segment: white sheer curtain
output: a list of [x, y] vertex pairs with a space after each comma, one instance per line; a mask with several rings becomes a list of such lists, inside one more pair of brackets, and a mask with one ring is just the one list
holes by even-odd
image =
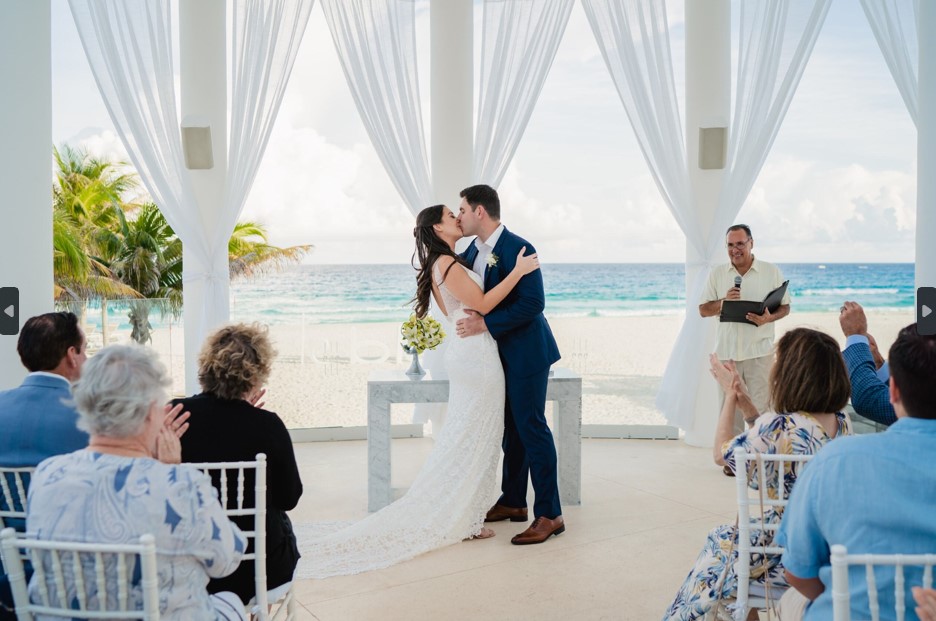
[[662, 381], [657, 404], [670, 423], [687, 430], [692, 423], [699, 383], [706, 375], [705, 343], [715, 327], [714, 322], [703, 320], [696, 310], [712, 266], [725, 261], [724, 241], [726, 228], [733, 224], [764, 164], [786, 113], [825, 19], [831, 0], [777, 0], [740, 3], [740, 20], [737, 77], [725, 177], [712, 225], [706, 233], [703, 265], [687, 292], [687, 317], [675, 344]]
[[398, 191], [414, 215], [430, 203], [432, 192], [419, 93], [415, 37], [415, 9], [413, 0], [322, 0], [322, 4], [341, 64], [361, 118], [382, 163]]
[[172, 54], [171, 3], [167, 0], [150, 0], [134, 2], [113, 2], [105, 0], [68, 0], [89, 63], [106, 107], [134, 166], [147, 190], [198, 265], [185, 267], [199, 273], [211, 273], [211, 244], [204, 228], [184, 161], [177, 111]]
[[172, 54], [171, 2], [167, 0], [112, 2], [105, 0], [69, 0], [81, 40], [106, 107], [146, 189], [181, 240], [186, 250], [184, 285], [186, 297], [197, 294], [204, 302], [196, 325], [186, 325], [186, 338], [200, 344], [210, 329], [229, 318], [229, 280], [227, 242], [242, 209], [266, 145], [311, 7], [312, 0], [265, 2], [261, 0], [237, 0], [232, 41], [233, 78], [231, 131], [224, 208], [217, 221], [207, 222], [196, 201], [184, 160], [178, 120]]
[[669, 45], [665, 0], [583, 0], [583, 5], [654, 178], [666, 202], [691, 245], [702, 258], [698, 274], [687, 292], [687, 315], [671, 355], [656, 403], [670, 423], [685, 429], [692, 427], [699, 382], [705, 369], [705, 343], [715, 325], [700, 318], [696, 309], [711, 267], [724, 259], [724, 231], [737, 215], [767, 157], [828, 10], [830, 0], [785, 0], [740, 3], [739, 65], [727, 169], [713, 224], [706, 230], [701, 229], [691, 197], [681, 123], [675, 93]]
[[[584, 9], [654, 180], [667, 206], [699, 257], [704, 254], [705, 238], [692, 200], [684, 137], [675, 84], [665, 0], [583, 0]], [[686, 429], [691, 424], [699, 376], [700, 363], [686, 355], [680, 348], [691, 344], [690, 350], [703, 353], [707, 326], [699, 317], [696, 308], [701, 289], [694, 297], [687, 295], [686, 320], [670, 360], [664, 382], [669, 378], [678, 384], [664, 384], [656, 402], [670, 423]]]
[[871, 26], [872, 30], [913, 122], [917, 125], [918, 113], [918, 67], [919, 63], [918, 28], [919, 0], [861, 0], [861, 4]]
[[313, 5], [315, 0], [236, 0], [233, 15], [231, 67], [231, 110], [228, 166], [225, 187], [225, 209], [216, 231], [215, 246], [217, 252], [227, 254], [227, 242], [245, 203], [263, 157]]
[[581, 0], [587, 17], [653, 178], [666, 204], [690, 243], [700, 251], [704, 248], [695, 210], [692, 206], [681, 114], [679, 110], [674, 77], [665, 0]]
[[483, 9], [480, 82], [472, 175], [474, 182], [498, 187], [510, 163], [524, 132], [555, 56], [567, 24], [574, 0], [484, 0]]

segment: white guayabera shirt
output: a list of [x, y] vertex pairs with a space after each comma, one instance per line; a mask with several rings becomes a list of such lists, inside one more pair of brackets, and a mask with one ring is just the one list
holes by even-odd
[[[718, 322], [716, 352], [719, 359], [741, 361], [766, 356], [772, 354], [775, 332], [773, 321], [760, 327], [744, 323], [727, 322]], [[768, 293], [782, 284], [784, 280], [781, 270], [773, 264], [755, 258], [751, 266], [742, 278], [741, 293], [741, 300], [761, 301]], [[711, 273], [701, 302], [707, 302], [723, 298], [728, 290], [734, 286], [735, 278], [739, 274], [732, 264], [728, 263], [714, 268]], [[781, 304], [785, 305], [790, 304], [789, 290], [784, 295]]]

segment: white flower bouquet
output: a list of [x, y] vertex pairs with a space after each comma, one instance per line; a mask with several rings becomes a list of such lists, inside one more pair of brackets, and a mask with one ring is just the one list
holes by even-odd
[[433, 350], [442, 343], [446, 335], [440, 323], [429, 315], [419, 319], [415, 314], [411, 314], [408, 320], [401, 325], [401, 346], [406, 353], [413, 353], [420, 354], [427, 350]]

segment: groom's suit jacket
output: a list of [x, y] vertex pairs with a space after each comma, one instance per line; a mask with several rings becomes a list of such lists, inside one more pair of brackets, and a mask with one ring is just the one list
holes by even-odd
[[[543, 312], [545, 305], [545, 298], [542, 273], [539, 269], [524, 276], [502, 302], [484, 317], [488, 331], [497, 342], [506, 374], [524, 378], [544, 371], [560, 358], [558, 347]], [[491, 253], [498, 259], [493, 267], [487, 267], [484, 277], [484, 290], [488, 291], [502, 281], [515, 267], [517, 255], [525, 245], [525, 255], [537, 252], [531, 244], [505, 228]], [[476, 241], [472, 241], [462, 256], [469, 265], [473, 264], [478, 252]]]

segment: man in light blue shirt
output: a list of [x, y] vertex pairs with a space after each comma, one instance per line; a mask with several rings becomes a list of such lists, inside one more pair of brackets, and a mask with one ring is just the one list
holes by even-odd
[[[931, 553], [936, 549], [936, 468], [933, 461], [936, 431], [936, 336], [920, 336], [914, 323], [901, 331], [889, 354], [891, 378], [889, 393], [898, 420], [884, 433], [842, 438], [822, 449], [797, 480], [776, 539], [784, 549], [782, 560], [789, 583], [812, 601], [803, 618], [807, 621], [832, 619], [830, 546], [844, 544], [850, 553], [908, 554]], [[867, 587], [864, 567], [851, 567], [850, 571], [851, 617], [857, 619], [871, 618], [868, 606]], [[886, 568], [876, 572], [882, 621], [895, 620], [894, 571]], [[922, 568], [906, 568], [906, 619], [915, 620], [910, 588], [922, 584]]]
[[[71, 402], [71, 382], [77, 380], [86, 357], [86, 342], [75, 315], [68, 312], [57, 312], [32, 317], [24, 324], [18, 339], [17, 350], [23, 364], [30, 372], [21, 385], [14, 389], [0, 392], [0, 465], [11, 467], [36, 466], [48, 457], [76, 451], [87, 447], [88, 435], [77, 428], [77, 412]], [[12, 619], [12, 601], [2, 564], [0, 564], [0, 621]], [[4, 525], [23, 530], [22, 520], [6, 520]], [[0, 508], [6, 509], [5, 503], [0, 497]], [[16, 489], [10, 480], [11, 489]]]

